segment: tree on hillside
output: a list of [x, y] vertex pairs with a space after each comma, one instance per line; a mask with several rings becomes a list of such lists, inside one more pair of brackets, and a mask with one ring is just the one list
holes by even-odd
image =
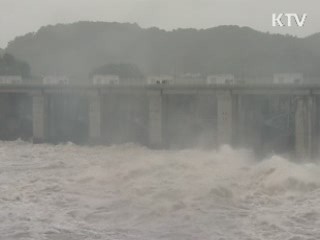
[[144, 74], [142, 72], [139, 68], [139, 67], [133, 64], [119, 63], [120, 64], [113, 63], [111, 64], [107, 64], [97, 68], [95, 70], [94, 69], [90, 75], [91, 77], [95, 75], [115, 75], [119, 76], [120, 79], [142, 79], [144, 78]]
[[30, 69], [29, 65], [25, 62], [15, 59], [12, 55], [8, 54], [4, 54], [3, 56], [0, 56], [0, 75], [18, 75], [22, 77], [23, 78], [29, 78], [30, 76]]

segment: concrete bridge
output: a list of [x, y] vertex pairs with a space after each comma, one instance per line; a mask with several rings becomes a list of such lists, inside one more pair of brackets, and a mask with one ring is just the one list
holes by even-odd
[[197, 145], [218, 146], [222, 144], [229, 144], [236, 147], [246, 147], [253, 148], [257, 153], [267, 154], [272, 152], [292, 154], [299, 158], [311, 158], [318, 154], [318, 138], [320, 134], [319, 121], [320, 106], [319, 102], [320, 92], [320, 85], [282, 84], [198, 85], [173, 85], [169, 84], [141, 85], [54, 85], [48, 86], [37, 84], [9, 84], [0, 86], [0, 140], [12, 140], [19, 137], [33, 140], [35, 143], [48, 142], [72, 141], [78, 143], [98, 143], [113, 144], [127, 142], [137, 142], [155, 148], [182, 148]]

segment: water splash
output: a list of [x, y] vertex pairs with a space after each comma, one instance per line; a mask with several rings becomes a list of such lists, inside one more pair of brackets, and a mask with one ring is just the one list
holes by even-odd
[[320, 239], [320, 166], [316, 164], [299, 164], [291, 162], [284, 158], [277, 156], [256, 162], [251, 153], [245, 150], [234, 150], [227, 146], [212, 151], [195, 149], [176, 151], [154, 151], [131, 144], [107, 147], [82, 147], [71, 144], [53, 146], [49, 145], [33, 145], [21, 141], [0, 143], [0, 220], [0, 234], [5, 239], [182, 239], [285, 239], [289, 240], [306, 239]]

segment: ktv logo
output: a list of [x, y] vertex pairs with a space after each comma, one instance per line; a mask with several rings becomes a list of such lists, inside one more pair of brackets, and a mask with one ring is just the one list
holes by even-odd
[[272, 26], [275, 27], [290, 27], [294, 26], [303, 27], [307, 19], [307, 14], [305, 13], [300, 16], [298, 15], [300, 14], [292, 13], [282, 13], [278, 14], [272, 14]]

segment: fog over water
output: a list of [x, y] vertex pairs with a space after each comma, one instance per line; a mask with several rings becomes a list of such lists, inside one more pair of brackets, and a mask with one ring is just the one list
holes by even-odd
[[316, 163], [305, 163], [297, 164], [278, 156], [256, 161], [248, 150], [234, 150], [226, 146], [217, 151], [196, 149], [173, 151], [157, 151], [131, 144], [107, 147], [100, 146], [90, 147], [82, 147], [71, 144], [59, 145], [34, 145], [20, 141], [14, 142], [0, 142], [0, 222], [0, 231], [1, 239], [57, 239], [61, 240], [80, 239], [173, 239], [182, 240], [191, 239], [246, 240], [250, 239], [313, 240], [320, 239], [320, 166]]

